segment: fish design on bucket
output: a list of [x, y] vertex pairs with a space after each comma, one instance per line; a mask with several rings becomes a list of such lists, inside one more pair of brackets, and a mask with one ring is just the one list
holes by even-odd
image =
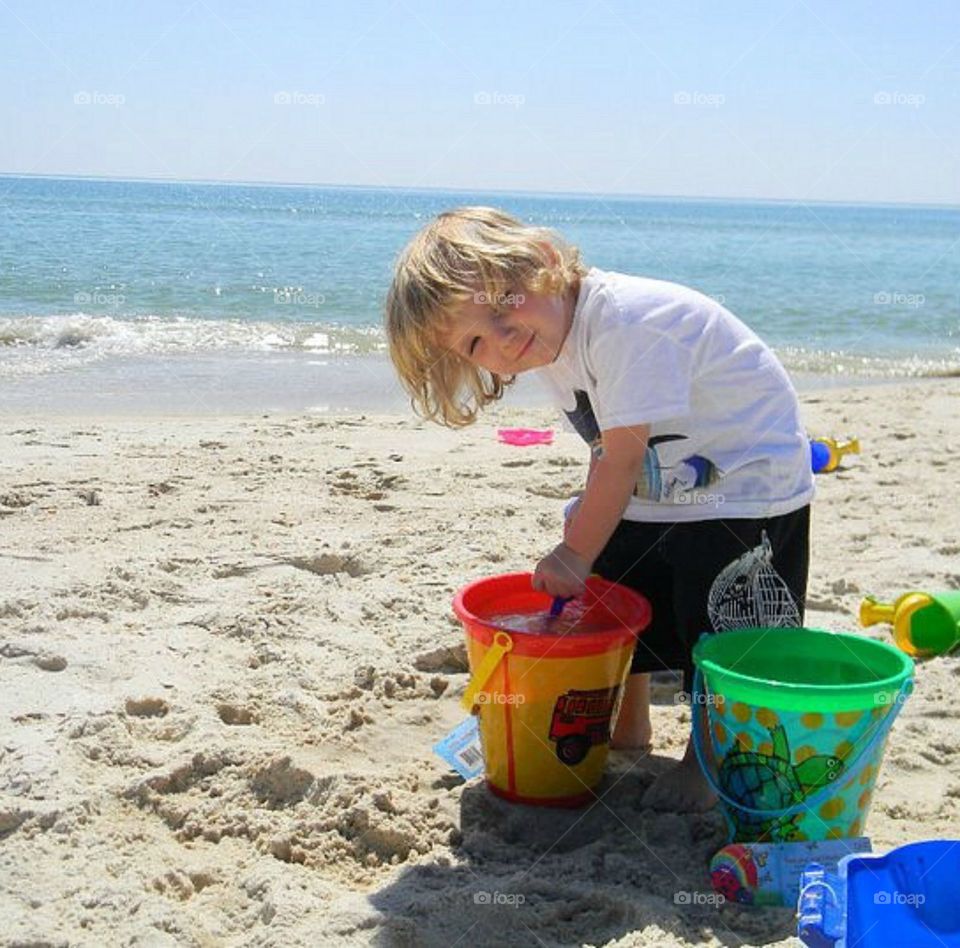
[[[725, 793], [750, 809], [781, 810], [800, 805], [811, 792], [837, 779], [843, 773], [844, 763], [839, 757], [824, 755], [811, 756], [798, 764], [792, 764], [786, 731], [782, 724], [768, 729], [772, 740], [772, 754], [743, 750], [735, 743], [723, 758], [717, 779]], [[799, 809], [794, 814], [766, 819], [760, 815], [733, 810], [730, 814], [736, 828], [735, 839], [741, 841], [788, 841], [795, 838], [798, 832], [796, 822], [803, 812]]]

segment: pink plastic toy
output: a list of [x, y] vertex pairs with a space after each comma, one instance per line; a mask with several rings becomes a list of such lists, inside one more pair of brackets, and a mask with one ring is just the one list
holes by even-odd
[[548, 444], [552, 443], [554, 435], [552, 428], [543, 430], [522, 428], [502, 428], [497, 431], [498, 439], [503, 443], [519, 446], [526, 446], [538, 444]]

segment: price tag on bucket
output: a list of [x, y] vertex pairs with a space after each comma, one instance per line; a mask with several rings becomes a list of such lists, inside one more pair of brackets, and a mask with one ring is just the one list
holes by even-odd
[[484, 763], [477, 718], [472, 715], [458, 725], [433, 747], [434, 751], [451, 767], [465, 779], [471, 779], [481, 774], [484, 768]]

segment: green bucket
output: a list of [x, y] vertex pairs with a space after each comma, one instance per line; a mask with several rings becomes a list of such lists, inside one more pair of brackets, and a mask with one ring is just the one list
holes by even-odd
[[693, 731], [694, 747], [703, 772], [718, 797], [729, 825], [731, 841], [750, 842], [834, 839], [862, 835], [889, 730], [912, 686], [913, 661], [896, 648], [861, 636], [801, 628], [741, 629], [702, 636], [694, 648]]

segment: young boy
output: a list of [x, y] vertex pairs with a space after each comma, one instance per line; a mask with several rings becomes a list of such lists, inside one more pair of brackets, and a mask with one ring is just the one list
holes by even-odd
[[[482, 407], [499, 398], [519, 373], [534, 370], [592, 450], [586, 488], [566, 519], [563, 541], [536, 565], [533, 586], [555, 596], [577, 595], [591, 572], [641, 591], [652, 603], [654, 621], [638, 642], [612, 746], [643, 747], [650, 742], [649, 673], [663, 668], [682, 669], [687, 694], [692, 680], [691, 649], [701, 633], [739, 627], [797, 625], [802, 622], [808, 563], [809, 504], [814, 493], [808, 442], [800, 424], [796, 394], [780, 362], [756, 335], [713, 299], [676, 284], [585, 268], [577, 251], [548, 230], [530, 226], [492, 208], [470, 207], [443, 213], [413, 238], [398, 260], [386, 307], [390, 355], [418, 413], [453, 428], [471, 423]], [[643, 803], [657, 808], [702, 809], [714, 802], [689, 744], [682, 762], [650, 786]]]

